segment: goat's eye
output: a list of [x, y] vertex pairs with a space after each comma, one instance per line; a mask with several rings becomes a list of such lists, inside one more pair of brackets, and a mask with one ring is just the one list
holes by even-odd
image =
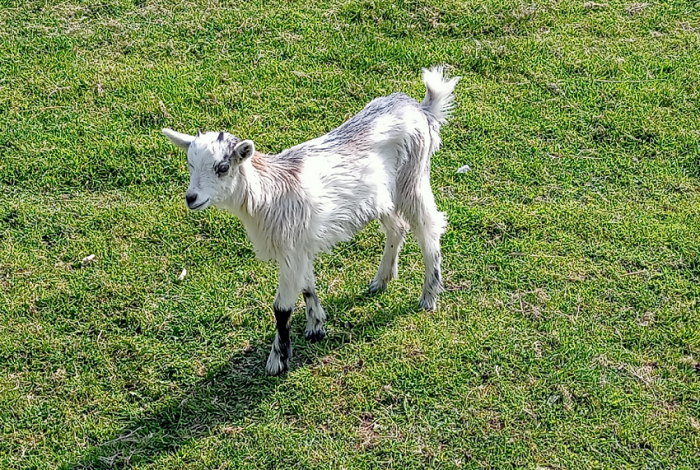
[[227, 173], [230, 167], [229, 163], [225, 162], [222, 162], [216, 166], [216, 172], [218, 175], [222, 175]]

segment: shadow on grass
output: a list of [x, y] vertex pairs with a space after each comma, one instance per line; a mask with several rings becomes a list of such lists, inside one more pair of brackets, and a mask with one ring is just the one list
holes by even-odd
[[[234, 355], [227, 364], [189, 389], [183, 398], [178, 398], [151, 414], [133, 420], [111, 439], [88, 450], [80, 460], [63, 467], [73, 469], [101, 469], [124, 468], [151, 463], [164, 456], [178, 451], [183, 445], [216, 432], [218, 426], [228, 423], [237, 423], [256, 414], [260, 404], [272, 396], [276, 387], [287, 379], [286, 374], [276, 378], [265, 376], [264, 368], [272, 338], [268, 342], [259, 344], [247, 351]], [[348, 343], [348, 335], [343, 334], [344, 326], [340, 334], [330, 335], [317, 346], [303, 340], [303, 328], [293, 328], [294, 354], [290, 367], [292, 371], [318, 363], [320, 358]], [[370, 341], [377, 330], [390, 325], [397, 316], [413, 313], [419, 308], [413, 298], [399, 309], [381, 310], [379, 314], [362, 322], [350, 326], [353, 332], [352, 341]], [[356, 296], [336, 297], [327, 297], [324, 303], [329, 317], [329, 325], [339, 325], [341, 313], [355, 306], [366, 306], [375, 302], [374, 297], [365, 292]], [[303, 311], [294, 313], [303, 315]]]

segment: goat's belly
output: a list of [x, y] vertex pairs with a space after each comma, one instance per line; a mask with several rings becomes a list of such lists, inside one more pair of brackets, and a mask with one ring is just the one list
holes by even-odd
[[385, 204], [379, 204], [375, 201], [356, 201], [352, 206], [344, 204], [336, 206], [335, 210], [324, 214], [322, 217], [314, 221], [315, 225], [313, 229], [321, 251], [328, 251], [336, 244], [343, 241], [349, 241], [371, 221], [379, 219], [384, 215], [393, 211], [393, 205], [390, 201]]
[[308, 177], [305, 181], [305, 192], [311, 205], [313, 217], [311, 231], [320, 251], [327, 251], [339, 242], [349, 240], [370, 222], [394, 210], [393, 194], [391, 188], [395, 185], [393, 173], [388, 172], [376, 153], [350, 160], [346, 157], [332, 165], [333, 158], [317, 161], [318, 165], [307, 167]]

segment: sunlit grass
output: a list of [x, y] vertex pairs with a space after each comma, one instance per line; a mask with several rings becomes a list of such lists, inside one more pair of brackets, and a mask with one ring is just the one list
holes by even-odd
[[[401, 1], [244, 2], [84, 1], [4, 1], [0, 7], [0, 468], [588, 468], [700, 468], [700, 239], [700, 6], [690, 1], [631, 2]], [[186, 132], [224, 129], [253, 140], [261, 151], [275, 152], [336, 127], [374, 97], [400, 90], [421, 99], [420, 67], [444, 63], [463, 78], [456, 90], [458, 105], [433, 164], [433, 189], [451, 224], [442, 242], [447, 290], [434, 314], [418, 310], [423, 268], [418, 247], [410, 241], [401, 257], [400, 278], [378, 297], [364, 294], [381, 256], [383, 239], [376, 224], [317, 260], [318, 292], [329, 316], [327, 341], [306, 344], [301, 310], [293, 318], [294, 356], [290, 373], [278, 379], [265, 376], [263, 367], [274, 332], [271, 307], [276, 287], [276, 267], [256, 260], [239, 221], [218, 210], [188, 214], [182, 201], [187, 184], [186, 160], [159, 132], [163, 126]], [[472, 171], [455, 173], [465, 163]]]

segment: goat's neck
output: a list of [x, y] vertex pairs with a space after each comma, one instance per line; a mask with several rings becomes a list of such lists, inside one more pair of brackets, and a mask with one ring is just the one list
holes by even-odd
[[280, 192], [280, 182], [285, 179], [280, 170], [269, 156], [256, 152], [251, 158], [241, 163], [238, 167], [238, 171], [235, 177], [229, 202], [231, 210], [241, 217], [255, 217], [262, 210], [268, 209], [273, 204]]

